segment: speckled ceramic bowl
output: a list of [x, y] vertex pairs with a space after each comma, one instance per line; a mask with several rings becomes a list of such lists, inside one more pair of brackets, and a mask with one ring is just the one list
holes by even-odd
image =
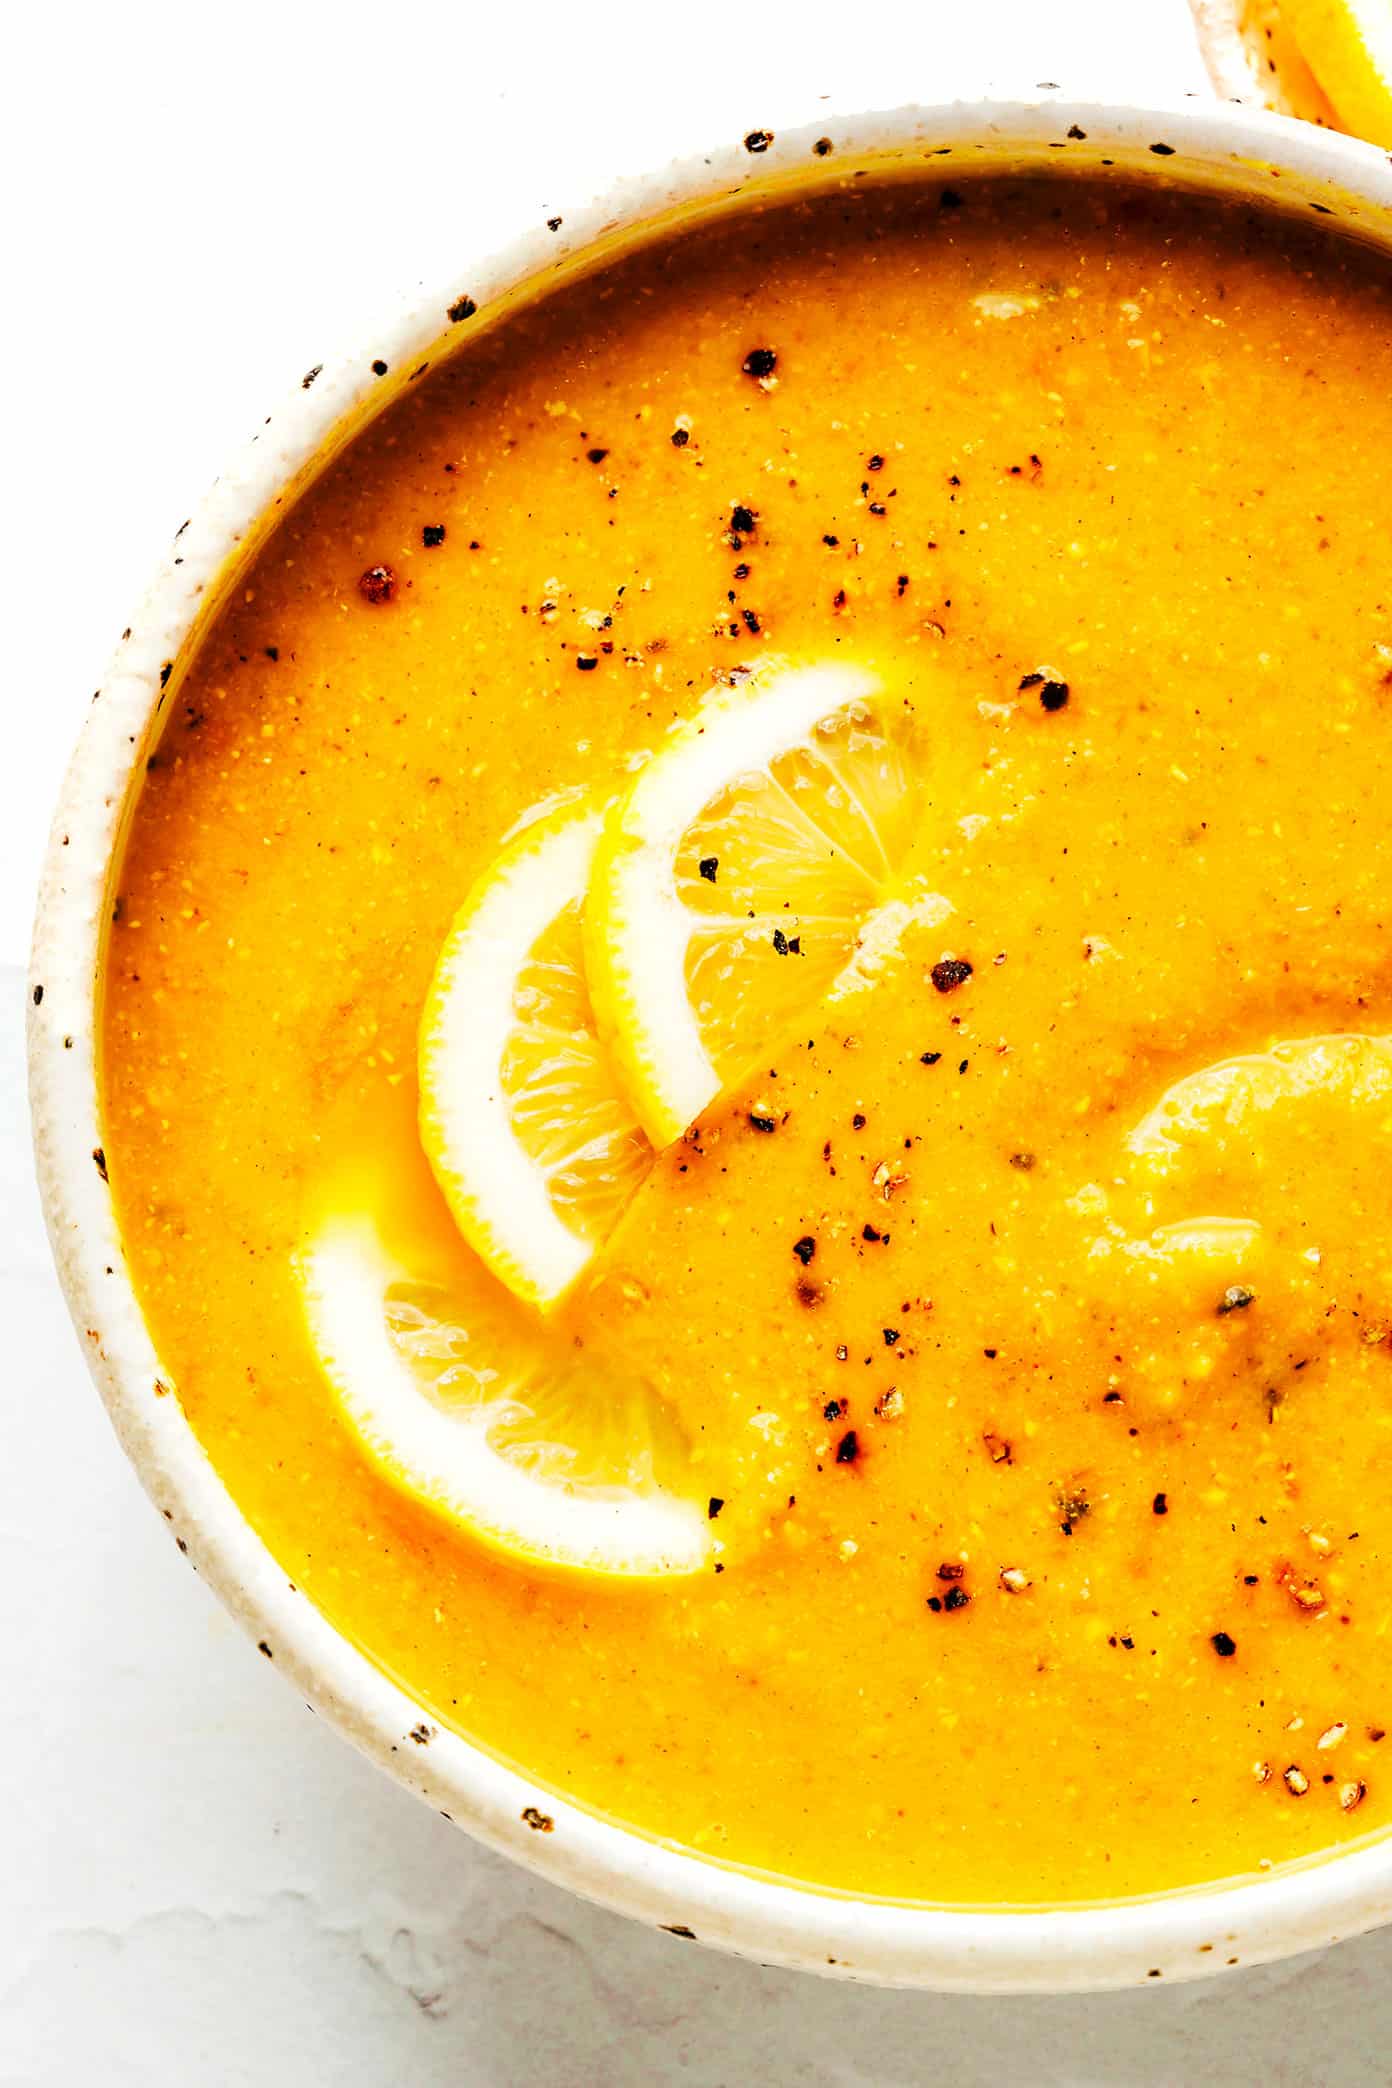
[[888, 1983], [997, 1991], [1076, 1990], [1184, 1978], [1326, 1944], [1392, 1918], [1392, 1837], [1369, 1838], [1334, 1855], [1224, 1886], [1109, 1904], [1001, 1909], [897, 1903], [813, 1890], [735, 1869], [644, 1837], [568, 1803], [450, 1732], [422, 1728], [420, 1709], [292, 1587], [224, 1489], [167, 1388], [129, 1279], [107, 1189], [95, 1076], [95, 1040], [111, 879], [146, 760], [187, 655], [279, 514], [365, 421], [459, 342], [496, 323], [520, 301], [672, 226], [737, 210], [746, 198], [831, 188], [857, 176], [1063, 168], [1217, 190], [1308, 215], [1392, 249], [1392, 166], [1384, 153], [1292, 122], [1197, 102], [1169, 112], [1075, 104], [1052, 88], [1018, 101], [909, 108], [774, 136], [763, 129], [613, 193], [597, 206], [535, 227], [495, 258], [461, 257], [456, 272], [356, 353], [315, 366], [183, 530], [94, 699], [57, 814], [38, 908], [29, 1009], [33, 1119], [39, 1174], [56, 1259], [84, 1352], [123, 1443], [188, 1562], [207, 1578], [281, 1674], [374, 1761], [471, 1832], [573, 1889], [668, 1931], [775, 1962]]

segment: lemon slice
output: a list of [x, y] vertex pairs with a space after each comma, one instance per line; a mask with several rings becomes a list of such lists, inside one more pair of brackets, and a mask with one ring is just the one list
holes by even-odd
[[298, 1264], [306, 1317], [316, 1355], [362, 1448], [390, 1482], [515, 1558], [609, 1575], [646, 1576], [695, 1573], [711, 1558], [712, 1540], [704, 1508], [663, 1482], [682, 1469], [683, 1448], [660, 1400], [606, 1362], [601, 1372], [573, 1342], [520, 1306], [472, 1257], [452, 1256], [425, 1279], [390, 1250], [375, 1219], [358, 1211], [327, 1218]]
[[1226, 98], [1255, 103], [1282, 114], [1337, 128], [1338, 118], [1300, 50], [1280, 0], [1190, 0], [1200, 47], [1215, 92]]
[[603, 810], [589, 802], [565, 805], [525, 828], [490, 865], [462, 905], [441, 952], [419, 1029], [420, 1129], [422, 1143], [455, 1222], [482, 1259], [514, 1294], [541, 1308], [549, 1308], [573, 1283], [652, 1164], [651, 1148], [622, 1097], [597, 1036], [583, 967], [580, 910], [603, 820]]
[[1392, 9], [1387, 0], [1191, 0], [1200, 43], [1212, 81], [1220, 93], [1242, 99], [1255, 99], [1280, 112], [1342, 129], [1385, 147], [1392, 147]]
[[1126, 1137], [1126, 1151], [1149, 1179], [1161, 1179], [1192, 1168], [1199, 1161], [1216, 1170], [1235, 1162], [1257, 1168], [1264, 1143], [1254, 1138], [1257, 1120], [1296, 1102], [1363, 1117], [1363, 1136], [1392, 1134], [1392, 1039], [1358, 1033], [1341, 1033], [1279, 1042], [1265, 1052], [1238, 1057], [1200, 1070], [1176, 1082]]
[[892, 722], [873, 675], [843, 664], [786, 670], [767, 663], [746, 685], [716, 693], [644, 766], [606, 828], [595, 857], [584, 918], [586, 964], [597, 1013], [618, 1073], [649, 1139], [659, 1147], [679, 1136], [716, 1094], [752, 1067], [854, 959], [860, 931], [872, 913], [893, 899], [913, 822], [912, 765], [902, 729]]
[[1282, 0], [1282, 10], [1295, 42], [1346, 130], [1375, 144], [1392, 148], [1392, 9], [1386, 0]]
[[[1215, 1063], [1177, 1081], [1124, 1138], [1124, 1170], [1099, 1198], [1108, 1222], [1085, 1257], [1096, 1268], [1110, 1260], [1118, 1281], [1103, 1292], [1117, 1350], [1127, 1355], [1127, 1398], [1144, 1394], [1162, 1411], [1182, 1400], [1261, 1396], [1269, 1419], [1298, 1385], [1308, 1394], [1337, 1356], [1363, 1353], [1364, 1327], [1381, 1324], [1388, 1277], [1368, 1252], [1367, 1213], [1381, 1207], [1392, 1148], [1392, 1038], [1346, 1032], [1278, 1042], [1267, 1050]], [[1156, 1218], [1186, 1206], [1191, 1214], [1157, 1225]], [[1313, 1202], [1303, 1194], [1311, 1180], [1320, 1185]]]

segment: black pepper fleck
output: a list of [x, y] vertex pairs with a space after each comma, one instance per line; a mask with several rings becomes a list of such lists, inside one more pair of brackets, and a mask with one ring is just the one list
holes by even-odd
[[973, 974], [973, 965], [965, 959], [951, 958], [941, 960], [933, 965], [931, 972], [932, 983], [939, 994], [947, 994], [964, 984]]
[[1071, 1537], [1077, 1524], [1090, 1514], [1091, 1504], [1084, 1486], [1076, 1481], [1069, 1486], [1058, 1489], [1055, 1495], [1055, 1502], [1060, 1518], [1059, 1526], [1063, 1535]]
[[377, 606], [384, 605], [393, 599], [397, 590], [397, 580], [393, 569], [385, 565], [376, 565], [365, 570], [360, 576], [357, 584], [359, 592], [366, 601]]
[[747, 353], [741, 365], [743, 373], [755, 379], [761, 379], [773, 374], [777, 366], [777, 352], [769, 347], [756, 347]]
[[1211, 1636], [1211, 1643], [1216, 1653], [1223, 1658], [1230, 1658], [1235, 1654], [1237, 1649], [1235, 1640], [1225, 1631], [1218, 1631]]

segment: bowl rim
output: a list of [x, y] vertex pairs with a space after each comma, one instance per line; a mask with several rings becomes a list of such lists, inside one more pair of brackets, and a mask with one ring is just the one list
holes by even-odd
[[455, 1733], [423, 1722], [422, 1708], [340, 1633], [288, 1579], [224, 1487], [169, 1390], [126, 1272], [106, 1179], [94, 1062], [108, 884], [143, 760], [194, 640], [277, 515], [355, 432], [460, 338], [606, 252], [661, 236], [671, 224], [852, 179], [858, 169], [966, 179], [1001, 167], [1082, 170], [1239, 194], [1286, 210], [1313, 211], [1392, 252], [1392, 155], [1285, 118], [1195, 99], [1153, 106], [1074, 99], [1050, 82], [1024, 95], [840, 114], [775, 135], [763, 130], [617, 186], [579, 212], [550, 219], [411, 302], [371, 340], [312, 368], [184, 525], [94, 696], [62, 789], [41, 879], [27, 1000], [32, 1124], [41, 1196], [58, 1271], [86, 1358], [125, 1451], [189, 1561], [310, 1705], [387, 1772], [484, 1842], [583, 1896], [665, 1930], [768, 1962], [891, 1984], [963, 1991], [1066, 1992], [1193, 1976], [1317, 1947], [1392, 1919], [1392, 1830], [1257, 1877], [1100, 1904], [991, 1908], [896, 1902], [822, 1889], [725, 1865], [586, 1810]]

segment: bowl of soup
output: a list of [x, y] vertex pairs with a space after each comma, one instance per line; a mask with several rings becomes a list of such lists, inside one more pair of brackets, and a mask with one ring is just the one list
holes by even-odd
[[1234, 109], [1111, 109], [1053, 99], [908, 110], [738, 140], [458, 268], [363, 349], [314, 367], [181, 534], [93, 702], [57, 815], [38, 914], [29, 1007], [36, 1151], [55, 1254], [83, 1348], [121, 1438], [179, 1547], [306, 1699], [393, 1776], [491, 1845], [674, 1936], [848, 1977], [970, 1990], [1078, 1989], [1189, 1977], [1330, 1942], [1392, 1913], [1392, 1464], [1392, 1019], [1385, 780], [1391, 749], [1392, 176], [1371, 148]]

